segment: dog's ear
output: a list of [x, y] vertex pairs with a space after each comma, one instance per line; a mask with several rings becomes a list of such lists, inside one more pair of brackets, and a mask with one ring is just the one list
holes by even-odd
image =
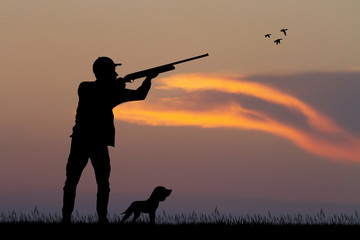
[[162, 186], [157, 186], [153, 191], [153, 193], [157, 195], [160, 194], [165, 191], [166, 188]]
[[150, 196], [155, 198], [159, 201], [163, 201], [170, 195], [172, 190], [170, 189], [166, 189], [165, 187], [161, 186], [157, 186], [153, 191], [152, 195]]

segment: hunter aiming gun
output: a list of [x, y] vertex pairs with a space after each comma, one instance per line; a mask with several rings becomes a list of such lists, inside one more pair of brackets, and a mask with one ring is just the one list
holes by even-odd
[[175, 69], [174, 65], [190, 61], [205, 57], [209, 55], [208, 53], [194, 57], [186, 59], [171, 63], [156, 67], [141, 71], [133, 73], [127, 75], [122, 79], [126, 82], [132, 82], [136, 79], [145, 77], [152, 74], [157, 74], [173, 70]]

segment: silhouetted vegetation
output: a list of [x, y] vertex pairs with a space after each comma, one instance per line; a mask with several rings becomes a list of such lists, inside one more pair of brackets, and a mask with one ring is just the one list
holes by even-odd
[[[304, 215], [300, 213], [292, 215], [289, 214], [273, 216], [270, 212], [266, 215], [254, 214], [248, 214], [240, 216], [236, 216], [221, 214], [216, 207], [215, 210], [210, 214], [205, 214], [193, 212], [189, 213], [183, 213], [170, 215], [165, 213], [164, 211], [156, 216], [156, 224], [161, 225], [180, 225], [193, 224], [197, 225], [202, 224], [244, 225], [247, 224], [270, 225], [274, 225], [278, 226], [285, 225], [359, 225], [360, 228], [360, 216], [356, 210], [353, 215], [341, 214], [328, 215], [321, 209], [317, 215]], [[6, 212], [0, 212], [0, 223], [43, 223], [45, 224], [60, 223], [61, 219], [61, 215], [56, 213], [41, 213], [36, 206], [30, 213], [18, 213], [14, 211]], [[73, 222], [76, 224], [95, 224], [98, 220], [96, 214], [82, 215], [75, 211], [73, 218]], [[121, 213], [110, 215], [109, 218], [111, 224], [120, 224], [123, 216]], [[139, 224], [145, 224], [149, 222], [149, 219], [147, 215], [143, 214], [138, 219]]]
[[288, 214], [279, 216], [275, 216], [270, 213], [266, 215], [250, 214], [239, 216], [234, 216], [222, 214], [216, 209], [210, 214], [200, 214], [195, 212], [169, 215], [163, 212], [156, 216], [156, 225], [150, 224], [148, 215], [142, 214], [137, 223], [121, 223], [122, 215], [118, 214], [109, 215], [109, 224], [98, 224], [98, 219], [96, 214], [92, 215], [83, 215], [76, 212], [73, 215], [73, 223], [67, 225], [61, 224], [62, 214], [43, 214], [36, 207], [32, 212], [28, 213], [4, 212], [0, 212], [0, 228], [7, 230], [29, 228], [34, 232], [40, 229], [60, 230], [64, 228], [70, 228], [75, 231], [79, 230], [79, 233], [86, 229], [86, 234], [90, 236], [98, 230], [107, 228], [108, 233], [130, 233], [134, 232], [138, 235], [154, 233], [160, 231], [164, 233], [190, 234], [202, 234], [208, 236], [213, 236], [213, 234], [229, 234], [239, 232], [253, 233], [255, 237], [263, 234], [295, 232], [301, 234], [312, 232], [320, 232], [326, 235], [334, 233], [343, 232], [349, 234], [354, 231], [360, 231], [360, 215], [355, 211], [353, 215], [340, 214], [328, 215], [321, 209], [317, 215], [304, 215], [300, 213], [292, 215]]

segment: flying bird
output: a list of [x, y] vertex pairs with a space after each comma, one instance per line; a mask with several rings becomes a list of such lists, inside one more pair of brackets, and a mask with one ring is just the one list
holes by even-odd
[[286, 37], [286, 31], [289, 29], [281, 29], [280, 32], [283, 32]]
[[282, 38], [278, 38], [280, 39], [276, 39], [274, 42], [276, 43], [276, 45], [280, 44], [280, 40], [282, 40]]
[[270, 35], [272, 34], [267, 34], [264, 36], [270, 38]]

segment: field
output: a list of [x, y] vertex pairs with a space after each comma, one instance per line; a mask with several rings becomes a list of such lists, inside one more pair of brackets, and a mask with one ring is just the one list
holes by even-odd
[[336, 234], [341, 234], [342, 237], [349, 236], [353, 236], [354, 232], [360, 233], [360, 217], [356, 211], [353, 215], [332, 215], [328, 216], [321, 210], [318, 214], [314, 216], [298, 214], [294, 215], [273, 216], [269, 213], [263, 216], [259, 215], [248, 215], [237, 217], [220, 214], [215, 208], [214, 212], [208, 215], [194, 213], [169, 215], [164, 212], [157, 215], [155, 225], [148, 224], [148, 217], [143, 214], [137, 224], [127, 223], [120, 223], [122, 215], [117, 215], [109, 216], [110, 223], [106, 225], [98, 224], [96, 215], [81, 215], [76, 212], [73, 216], [73, 223], [69, 225], [65, 225], [61, 224], [61, 216], [57, 214], [42, 214], [36, 208], [30, 213], [0, 212], [0, 230], [3, 234], [7, 232], [11, 233], [13, 237], [18, 237], [26, 235], [26, 237], [32, 236], [40, 238], [48, 238], [50, 233], [54, 236], [62, 237], [69, 236], [93, 237], [97, 236], [113, 238], [115, 236], [121, 237], [129, 234], [133, 237], [147, 237], [152, 236], [158, 238], [188, 237], [196, 236], [209, 237], [240, 236], [251, 234], [252, 237], [265, 237], [274, 236], [278, 237], [285, 236], [308, 237], [314, 234], [321, 234], [322, 237], [329, 236], [333, 237]]

